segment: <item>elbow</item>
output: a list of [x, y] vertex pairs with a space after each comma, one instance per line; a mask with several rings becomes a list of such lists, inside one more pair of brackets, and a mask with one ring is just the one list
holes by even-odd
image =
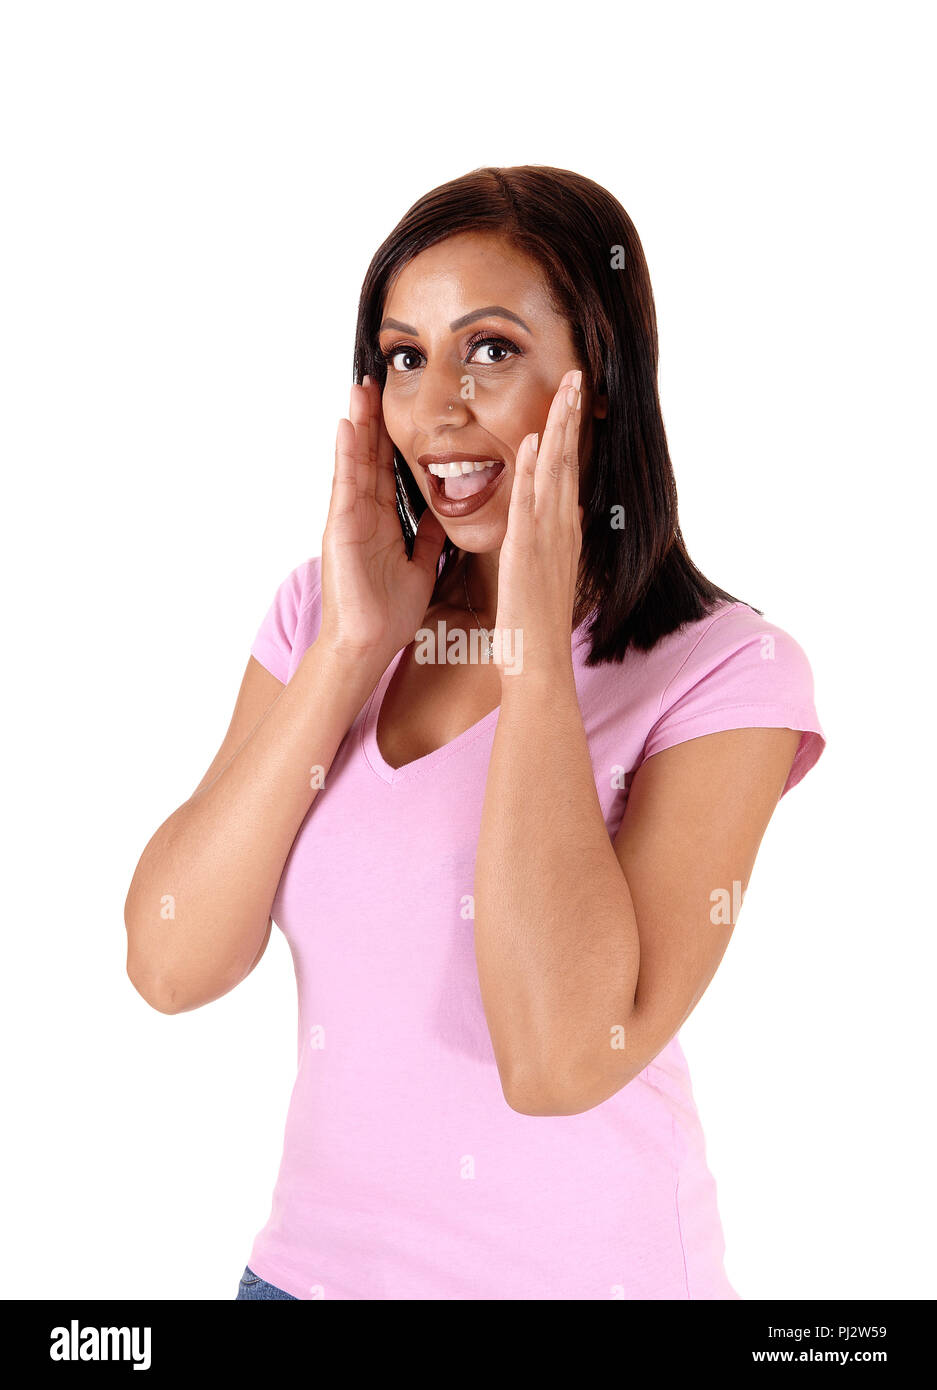
[[187, 1000], [176, 979], [159, 970], [153, 961], [147, 963], [134, 948], [131, 940], [128, 944], [126, 960], [126, 975], [139, 996], [152, 1008], [158, 1012], [169, 1015], [179, 1013], [193, 1006]]
[[639, 1072], [606, 1072], [599, 1076], [591, 1072], [561, 1073], [557, 1068], [547, 1075], [508, 1073], [507, 1080], [502, 1073], [502, 1091], [507, 1105], [518, 1114], [535, 1117], [555, 1117], [582, 1114], [604, 1103], [633, 1080]]
[[171, 997], [166, 997], [164, 990], [157, 989], [152, 960], [148, 965], [141, 944], [147, 938], [139, 922], [134, 899], [134, 886], [132, 883], [124, 907], [124, 924], [126, 932], [126, 950], [125, 969], [127, 977], [138, 995], [151, 1007], [162, 1013], [172, 1013], [177, 1011]]
[[552, 1097], [538, 1093], [509, 1091], [505, 1089], [504, 1093], [506, 1104], [517, 1114], [533, 1117], [553, 1117], [578, 1114], [592, 1107], [586, 1104], [579, 1104], [574, 1100]]
[[169, 1015], [176, 1014], [184, 1011], [187, 1007], [171, 984], [162, 983], [141, 975], [133, 969], [128, 961], [127, 975], [135, 990], [150, 1007], [161, 1013]]
[[173, 988], [157, 978], [152, 961], [147, 963], [139, 947], [139, 938], [129, 906], [129, 898], [124, 917], [127, 934], [127, 947], [125, 965], [126, 975], [138, 995], [151, 1007], [159, 1012], [168, 1014], [180, 1012], [177, 994]]
[[232, 968], [223, 974], [217, 971], [207, 976], [201, 973], [196, 974], [164, 964], [163, 969], [153, 963], [147, 968], [128, 953], [126, 973], [135, 990], [150, 1007], [167, 1016], [195, 1010], [218, 999], [229, 992], [249, 974], [253, 966]]

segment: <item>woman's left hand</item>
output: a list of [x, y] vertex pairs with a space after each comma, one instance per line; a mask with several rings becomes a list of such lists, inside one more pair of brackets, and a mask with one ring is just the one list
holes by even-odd
[[538, 450], [536, 435], [526, 435], [517, 452], [506, 534], [500, 551], [494, 661], [503, 676], [531, 672], [551, 678], [572, 673], [571, 639], [573, 614], [582, 539], [581, 522], [583, 510], [579, 505], [579, 437], [581, 418], [581, 371], [572, 369], [565, 374], [554, 397]]

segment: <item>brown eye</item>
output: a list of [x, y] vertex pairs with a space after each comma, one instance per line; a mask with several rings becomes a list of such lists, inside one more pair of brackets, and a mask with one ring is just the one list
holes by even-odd
[[410, 346], [406, 348], [395, 348], [381, 354], [384, 360], [393, 372], [406, 372], [414, 370], [419, 364], [422, 355]]
[[466, 359], [467, 363], [472, 362], [478, 352], [483, 354], [473, 365], [498, 365], [512, 356], [520, 356], [520, 351], [514, 343], [504, 338], [492, 336], [475, 339], [470, 345], [469, 354]]

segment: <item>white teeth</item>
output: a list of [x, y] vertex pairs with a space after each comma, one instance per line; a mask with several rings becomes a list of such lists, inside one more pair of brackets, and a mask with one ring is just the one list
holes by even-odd
[[476, 462], [454, 462], [447, 464], [430, 464], [427, 471], [438, 477], [455, 477], [475, 471], [480, 471], [492, 467], [499, 460], [489, 460]]

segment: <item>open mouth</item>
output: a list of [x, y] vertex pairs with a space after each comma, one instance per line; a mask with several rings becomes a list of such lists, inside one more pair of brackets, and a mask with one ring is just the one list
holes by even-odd
[[480, 493], [504, 470], [503, 460], [441, 463], [427, 465], [432, 480], [431, 486], [437, 496], [451, 500], [462, 500]]

